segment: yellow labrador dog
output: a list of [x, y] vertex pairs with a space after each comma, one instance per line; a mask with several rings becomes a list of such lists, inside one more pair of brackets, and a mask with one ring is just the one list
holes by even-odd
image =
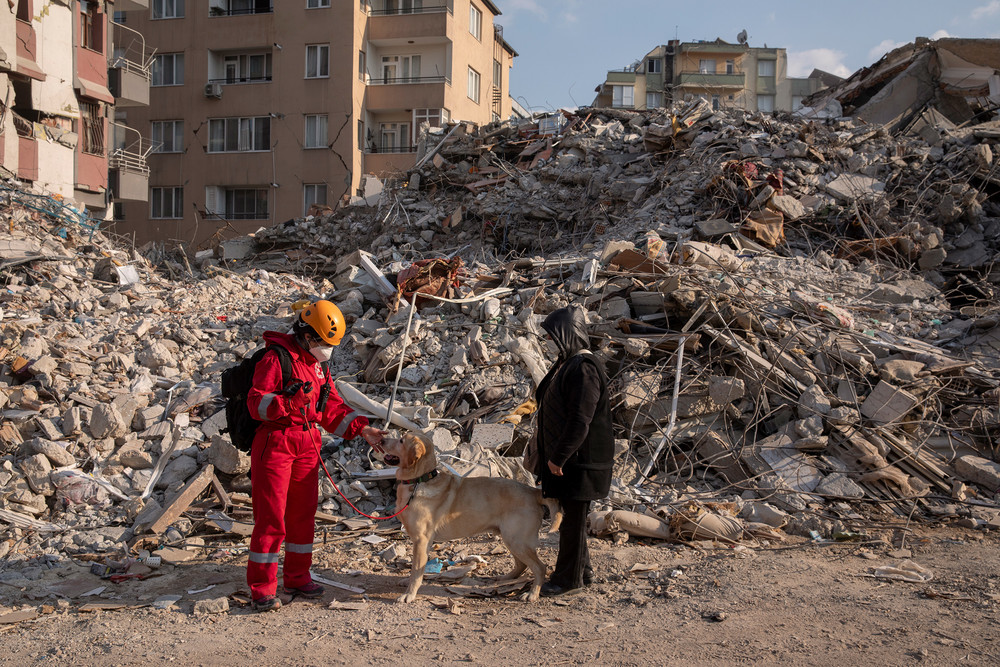
[[512, 480], [487, 477], [460, 478], [446, 471], [438, 471], [434, 445], [418, 435], [408, 434], [397, 440], [385, 440], [385, 452], [398, 458], [396, 507], [406, 507], [399, 517], [413, 544], [409, 585], [398, 601], [406, 603], [414, 601], [422, 581], [430, 545], [434, 542], [469, 537], [488, 531], [498, 531], [515, 560], [514, 568], [500, 580], [513, 581], [529, 566], [535, 580], [528, 594], [528, 601], [537, 601], [547, 569], [536, 553], [543, 516], [543, 506], [547, 506], [553, 521], [550, 532], [556, 532], [562, 519], [562, 513], [557, 500], [543, 498], [539, 490]]

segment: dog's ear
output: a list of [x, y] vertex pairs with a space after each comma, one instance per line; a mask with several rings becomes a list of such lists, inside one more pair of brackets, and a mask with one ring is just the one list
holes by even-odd
[[423, 444], [420, 439], [415, 437], [410, 434], [405, 434], [402, 439], [403, 441], [402, 453], [400, 467], [405, 468], [410, 468], [426, 453]]
[[414, 462], [420, 459], [427, 453], [427, 449], [423, 439], [418, 437], [414, 437], [414, 444], [412, 449], [414, 456]]

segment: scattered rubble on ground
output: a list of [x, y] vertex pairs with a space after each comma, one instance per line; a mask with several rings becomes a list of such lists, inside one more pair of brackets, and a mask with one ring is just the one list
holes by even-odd
[[[396, 381], [393, 425], [430, 432], [443, 463], [460, 474], [499, 475], [529, 481], [518, 458], [531, 430], [533, 388], [552, 360], [538, 325], [553, 309], [574, 303], [587, 308], [593, 346], [612, 378], [618, 452], [615, 483], [609, 501], [596, 504], [590, 530], [617, 540], [650, 539], [714, 545], [771, 544], [796, 534], [816, 541], [854, 539], [872, 529], [915, 521], [957, 521], [971, 528], [999, 528], [1000, 318], [992, 266], [1000, 247], [995, 121], [940, 131], [933, 141], [846, 118], [810, 120], [713, 110], [699, 101], [656, 113], [590, 108], [560, 114], [561, 130], [540, 136], [537, 122], [503, 123], [477, 130], [460, 124], [428, 137], [419, 166], [369, 199], [331, 214], [292, 221], [193, 255], [152, 246], [137, 250], [57, 214], [58, 201], [6, 187], [0, 248], [4, 280], [0, 380], [0, 583], [80, 602], [95, 590], [206, 554], [244, 553], [252, 524], [247, 459], [227, 441], [219, 373], [256, 350], [263, 330], [288, 327], [296, 301], [323, 296], [341, 305], [351, 329], [334, 358], [340, 394], [357, 409], [383, 420]], [[394, 512], [393, 470], [372, 459], [368, 447], [326, 436], [322, 455], [341, 492], [363, 513], [384, 516]], [[321, 474], [319, 531], [366, 540], [374, 559], [405, 567], [407, 550], [380, 544], [375, 522], [356, 513]], [[212, 595], [195, 613], [224, 613], [228, 598]]]

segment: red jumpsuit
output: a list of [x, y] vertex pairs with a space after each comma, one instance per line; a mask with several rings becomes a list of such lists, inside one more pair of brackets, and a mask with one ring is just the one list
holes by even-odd
[[318, 425], [333, 434], [349, 439], [355, 438], [368, 423], [366, 418], [358, 415], [346, 405], [331, 384], [331, 390], [323, 414], [317, 411], [316, 406], [325, 378], [321, 367], [310, 353], [299, 346], [292, 335], [266, 331], [263, 338], [268, 345], [280, 345], [290, 352], [293, 378], [312, 383], [312, 391], [307, 395], [301, 392], [292, 397], [281, 395], [282, 383], [280, 363], [276, 352], [268, 352], [256, 366], [252, 386], [247, 399], [250, 413], [263, 422], [256, 432], [251, 452], [254, 529], [251, 538], [247, 577], [253, 600], [276, 594], [278, 565], [281, 545], [285, 541], [283, 583], [285, 588], [299, 588], [311, 582], [310, 570], [314, 537], [314, 519], [318, 501], [318, 473], [321, 438]]

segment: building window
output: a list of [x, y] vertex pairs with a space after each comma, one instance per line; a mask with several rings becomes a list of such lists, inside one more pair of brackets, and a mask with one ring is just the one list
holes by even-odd
[[470, 5], [469, 30], [472, 35], [478, 40], [481, 40], [482, 26], [482, 12], [473, 5]]
[[726, 74], [731, 75], [735, 73], [735, 60], [726, 60]]
[[272, 0], [210, 0], [209, 5], [210, 15], [215, 16], [221, 15], [226, 16], [249, 15], [253, 14], [272, 13], [273, 9]]
[[634, 86], [613, 86], [612, 107], [626, 107], [630, 108], [634, 106]]
[[223, 61], [225, 76], [224, 83], [229, 84], [272, 81], [272, 56], [269, 52], [259, 54], [232, 54], [224, 56]]
[[654, 74], [662, 72], [662, 60], [658, 58], [651, 58], [647, 60], [647, 73], [652, 73]]
[[307, 0], [307, 9], [326, 8], [330, 7], [330, 0]]
[[803, 106], [803, 96], [793, 95], [791, 98], [791, 107], [792, 111], [800, 110]]
[[306, 50], [306, 78], [325, 78], [329, 77], [329, 44], [323, 44], [321, 45], [307, 45]]
[[152, 126], [151, 137], [153, 145], [153, 151], [157, 153], [174, 153], [183, 151], [183, 120], [170, 120], [168, 121], [156, 121], [152, 122]]
[[380, 152], [391, 153], [398, 153], [411, 152], [409, 141], [409, 123], [382, 123], [380, 126]]
[[775, 77], [775, 61], [771, 60], [758, 60], [758, 77]]
[[225, 194], [225, 218], [235, 220], [260, 220], [268, 218], [268, 189], [262, 189], [244, 188], [246, 189], [226, 189]]
[[400, 83], [414, 83], [420, 78], [421, 60], [421, 55], [400, 55], [398, 56], [386, 56], [382, 57], [383, 76], [383, 83], [387, 84]]
[[430, 127], [437, 128], [442, 127], [443, 113], [443, 109], [414, 109], [414, 126], [417, 132], [419, 132], [421, 125], [426, 122]]
[[325, 206], [327, 203], [327, 187], [324, 182], [319, 184], [303, 184], [303, 214], [307, 215], [311, 206], [315, 204]]
[[152, 19], [168, 19], [183, 18], [185, 14], [185, 0], [152, 0], [152, 5], [151, 9], [152, 15]]
[[98, 3], [82, 0], [80, 3], [80, 43], [84, 48], [103, 53], [103, 15], [98, 12]]
[[720, 109], [720, 95], [711, 95], [711, 101], [712, 109], [716, 111]]
[[113, 16], [113, 21], [118, 24], [125, 25], [127, 20], [127, 15], [126, 11], [114, 11]]
[[493, 83], [494, 87], [498, 88], [502, 88], [502, 66], [499, 60], [494, 59], [493, 64]]
[[260, 117], [237, 117], [214, 119], [209, 119], [209, 153], [266, 151], [270, 150], [270, 117], [265, 115]]
[[365, 125], [363, 120], [357, 120], [357, 146], [359, 150], [365, 150]]
[[82, 151], [87, 154], [96, 155], [104, 155], [105, 142], [104, 133], [104, 120], [101, 114], [99, 103], [81, 102], [79, 104], [83, 128], [82, 137]]
[[182, 219], [183, 187], [152, 187], [150, 196], [151, 208], [150, 217], [154, 219]]
[[757, 109], [761, 112], [774, 112], [774, 95], [757, 95]]
[[480, 102], [480, 88], [481, 74], [471, 67], [468, 67], [468, 89], [467, 96], [477, 104]]
[[655, 109], [663, 106], [663, 94], [660, 92], [647, 92], [646, 99], [646, 105], [647, 109]]
[[366, 74], [366, 54], [364, 50], [359, 50], [358, 63], [358, 78], [363, 81], [367, 81]]
[[704, 74], [716, 74], [716, 61], [713, 59], [701, 59], [699, 62], [699, 73]]
[[184, 53], [170, 53], [155, 56], [152, 65], [152, 73], [151, 86], [162, 86], [183, 85], [184, 81]]
[[328, 115], [305, 115], [305, 140], [304, 144], [305, 148], [326, 148], [328, 144], [327, 134], [328, 124]]

